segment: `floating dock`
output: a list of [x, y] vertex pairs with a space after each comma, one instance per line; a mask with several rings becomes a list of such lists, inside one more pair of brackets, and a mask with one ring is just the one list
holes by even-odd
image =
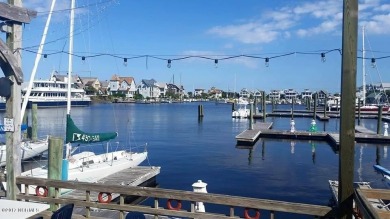
[[[113, 185], [137, 186], [138, 186], [146, 183], [156, 177], [160, 172], [160, 167], [151, 166], [151, 167], [142, 166], [139, 166], [127, 169], [108, 176], [98, 181], [97, 183], [108, 185], [106, 186]], [[85, 200], [86, 196], [85, 191], [74, 190], [61, 196], [61, 198], [68, 198], [72, 199]], [[90, 197], [90, 201], [98, 201], [97, 196], [98, 198], [98, 192], [91, 192]], [[113, 201], [119, 194], [112, 194]]]
[[[262, 125], [251, 130], [246, 130], [236, 136], [237, 145], [241, 145], [246, 146], [255, 144], [259, 138], [266, 138], [287, 139], [310, 140], [327, 141], [334, 149], [336, 152], [339, 148], [340, 144], [340, 140], [339, 133], [317, 132], [302, 131], [298, 130], [292, 132], [289, 130], [271, 130], [272, 124], [268, 126], [266, 124], [268, 123], [261, 123]], [[390, 136], [385, 136], [378, 134], [371, 130], [365, 128], [361, 126], [356, 126], [355, 137], [355, 141], [361, 143], [371, 143], [386, 144], [390, 144]]]

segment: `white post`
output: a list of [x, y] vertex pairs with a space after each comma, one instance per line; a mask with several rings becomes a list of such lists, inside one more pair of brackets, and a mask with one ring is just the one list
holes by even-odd
[[[192, 184], [193, 190], [193, 192], [202, 193], [207, 193], [206, 187], [207, 185], [207, 183], [205, 183], [200, 180], [198, 180], [198, 181]], [[205, 212], [205, 207], [203, 203], [204, 202], [196, 202], [195, 211], [198, 212]]]
[[389, 128], [388, 123], [385, 122], [384, 125], [384, 136], [388, 136], [388, 126]]
[[293, 133], [295, 132], [295, 123], [293, 119], [291, 119], [290, 126], [291, 124], [291, 128], [290, 132]]

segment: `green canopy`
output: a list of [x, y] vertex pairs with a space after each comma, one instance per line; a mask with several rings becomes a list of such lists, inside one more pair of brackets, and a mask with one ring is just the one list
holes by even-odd
[[118, 134], [116, 132], [102, 133], [86, 133], [77, 128], [69, 114], [67, 116], [66, 138], [66, 143], [90, 143], [101, 142], [116, 138]]

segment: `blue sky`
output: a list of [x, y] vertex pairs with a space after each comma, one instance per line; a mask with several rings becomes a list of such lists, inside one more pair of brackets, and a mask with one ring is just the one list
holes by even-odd
[[[175, 0], [158, 1], [146, 0], [80, 0], [75, 4], [80, 8], [76, 11], [74, 47], [74, 54], [87, 57], [83, 64], [80, 57], [74, 57], [73, 72], [82, 76], [97, 77], [101, 80], [109, 80], [113, 74], [134, 77], [137, 84], [143, 79], [153, 79], [163, 82], [182, 84], [188, 92], [196, 88], [208, 89], [213, 86], [223, 90], [238, 91], [243, 88], [264, 90], [292, 88], [301, 91], [306, 88], [314, 91], [322, 89], [332, 92], [340, 92], [341, 68], [341, 55], [337, 49], [341, 49], [342, 15], [342, 0], [287, 0], [283, 1], [267, 0], [196, 0], [191, 1]], [[362, 56], [361, 26], [365, 25], [366, 29], [365, 42], [366, 58], [378, 58], [390, 55], [390, 0], [359, 0], [359, 25], [358, 56]], [[56, 11], [53, 15], [43, 53], [48, 54], [48, 58], [40, 61], [36, 78], [48, 78], [52, 70], [63, 72], [67, 71], [68, 56], [64, 54], [51, 54], [61, 51], [68, 51], [69, 14], [70, 0], [57, 0]], [[25, 25], [23, 35], [23, 48], [37, 51], [49, 10], [51, 1], [47, 0], [25, 0], [23, 6], [38, 11], [38, 16], [29, 24]], [[390, 82], [390, 58], [376, 59], [377, 69], [370, 68], [370, 60], [366, 61], [367, 83]], [[36, 54], [24, 50], [23, 55], [23, 68], [26, 82], [29, 80]], [[362, 85], [362, 60], [358, 58], [357, 86]], [[267, 68], [263, 58], [281, 56], [277, 58], [271, 58]], [[320, 52], [326, 53], [326, 62], [321, 61]], [[123, 57], [129, 58], [127, 66], [123, 65]], [[167, 59], [172, 59], [171, 68], [167, 68]], [[228, 58], [243, 55], [262, 58], [252, 58], [246, 57]], [[197, 56], [193, 58], [174, 60], [188, 56]], [[219, 59], [217, 69], [214, 64], [214, 59]], [[146, 55], [152, 57], [131, 58]], [[99, 54], [108, 54], [108, 56], [99, 56]]]

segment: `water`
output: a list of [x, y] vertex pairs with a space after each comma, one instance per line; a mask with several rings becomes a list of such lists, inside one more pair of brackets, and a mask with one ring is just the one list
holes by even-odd
[[[141, 144], [148, 143], [149, 159], [142, 165], [162, 166], [161, 173], [157, 178], [157, 182], [161, 188], [184, 190], [192, 190], [191, 184], [200, 179], [208, 184], [207, 189], [209, 193], [214, 193], [310, 204], [328, 205], [331, 195], [328, 180], [338, 180], [338, 170], [339, 156], [326, 142], [316, 141], [296, 141], [272, 139], [262, 139], [257, 142], [252, 149], [237, 149], [235, 137], [249, 126], [248, 120], [237, 120], [231, 118], [231, 105], [210, 103], [181, 103], [183, 104], [95, 104], [86, 108], [73, 108], [71, 113], [74, 120], [81, 130], [90, 132], [109, 131], [119, 131], [118, 140]], [[389, 168], [390, 164], [386, 151], [387, 147], [370, 144], [357, 144], [355, 148], [355, 181], [370, 181], [373, 188], [386, 188], [381, 175], [374, 172], [373, 165], [378, 163]], [[50, 134], [56, 136], [64, 136], [66, 109], [38, 109], [39, 136]], [[319, 131], [339, 132], [339, 119], [332, 119], [328, 122], [317, 122]], [[290, 130], [290, 118], [267, 118], [267, 122], [273, 122], [273, 128], [277, 130]], [[295, 117], [296, 130], [307, 130], [310, 126], [311, 118], [301, 118]], [[228, 214], [228, 207], [206, 205], [206, 210], [221, 212]], [[362, 120], [362, 124], [372, 130], [376, 130], [376, 120]], [[197, 120], [198, 104], [203, 104], [205, 117], [201, 120]], [[302, 216], [290, 215], [287, 218], [307, 218]], [[269, 212], [262, 210], [262, 216], [266, 216]], [[242, 211], [237, 209], [235, 214], [242, 215]], [[152, 205], [152, 200], [147, 200], [145, 204]], [[96, 151], [101, 152], [100, 146]], [[184, 203], [185, 209], [189, 206]], [[299, 110], [299, 105], [294, 108]], [[0, 117], [4, 116], [3, 112]]]

